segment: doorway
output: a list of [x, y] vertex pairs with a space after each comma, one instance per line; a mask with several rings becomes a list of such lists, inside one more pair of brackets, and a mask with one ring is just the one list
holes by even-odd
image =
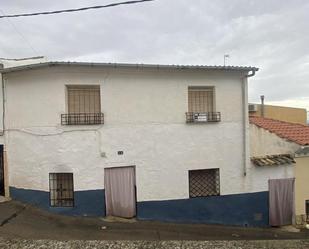
[[289, 178], [287, 179], [273, 179], [269, 180], [269, 222], [271, 226], [279, 226], [288, 225], [292, 224], [294, 215], [294, 188], [295, 178]]
[[135, 187], [136, 183], [135, 176], [135, 166], [130, 166], [128, 167], [105, 168], [104, 173], [105, 196], [106, 210], [106, 216], [114, 216], [127, 218], [131, 218], [136, 216], [136, 194]]

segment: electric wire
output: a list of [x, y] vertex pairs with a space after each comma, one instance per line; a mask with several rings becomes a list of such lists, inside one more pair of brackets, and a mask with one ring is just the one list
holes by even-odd
[[122, 5], [126, 5], [135, 4], [146, 2], [154, 1], [156, 0], [137, 0], [133, 1], [127, 1], [115, 3], [113, 3], [105, 5], [101, 5], [93, 6], [78, 8], [71, 9], [67, 9], [52, 11], [39, 12], [31, 13], [13, 14], [7, 15], [3, 14], [0, 18], [8, 18], [25, 17], [43, 15], [48, 15], [64, 13], [68, 13], [82, 11], [88, 10], [95, 9], [107, 8], [114, 7]]

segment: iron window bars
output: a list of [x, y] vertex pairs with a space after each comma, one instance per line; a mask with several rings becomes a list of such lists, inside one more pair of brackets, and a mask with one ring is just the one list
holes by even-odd
[[61, 114], [61, 124], [64, 125], [91, 125], [104, 124], [104, 114], [102, 113], [74, 113], [70, 114]]
[[221, 120], [221, 113], [219, 112], [186, 112], [186, 122], [189, 123], [201, 123], [216, 122], [220, 122]]
[[74, 205], [74, 196], [73, 177], [73, 173], [50, 173], [49, 175], [50, 197], [50, 206], [55, 207], [73, 207]]
[[219, 169], [205, 169], [201, 170], [190, 170], [189, 173], [189, 194], [190, 198], [197, 197], [215, 196], [220, 195], [220, 182]]

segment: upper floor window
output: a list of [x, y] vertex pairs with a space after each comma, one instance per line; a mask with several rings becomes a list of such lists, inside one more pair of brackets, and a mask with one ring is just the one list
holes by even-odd
[[69, 125], [82, 125], [99, 124], [103, 124], [104, 120], [103, 117], [103, 113], [101, 113], [100, 88], [100, 86], [96, 85], [95, 86], [91, 85], [71, 85], [67, 87], [67, 104], [68, 114], [63, 114], [61, 118], [61, 123]]
[[186, 114], [187, 122], [217, 122], [221, 120], [221, 116], [219, 112], [215, 112], [215, 94], [214, 87], [189, 87], [188, 90], [188, 111]]

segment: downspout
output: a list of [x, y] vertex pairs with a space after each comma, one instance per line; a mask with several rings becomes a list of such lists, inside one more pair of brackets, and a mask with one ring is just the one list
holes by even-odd
[[247, 80], [249, 77], [253, 77], [255, 74], [256, 70], [252, 70], [251, 73], [249, 73], [243, 77], [242, 82], [242, 93], [243, 113], [243, 156], [244, 158], [243, 173], [245, 177], [247, 174], [247, 160], [248, 152], [247, 148], [248, 144], [248, 132], [247, 128], [248, 122], [248, 103], [247, 98], [248, 100], [247, 93]]
[[[1, 81], [2, 95], [2, 130], [0, 134], [2, 136], [4, 136], [5, 126], [5, 119], [4, 121], [5, 117], [5, 93], [4, 78], [2, 73], [0, 72]], [[0, 64], [0, 70], [4, 68], [3, 64]]]

